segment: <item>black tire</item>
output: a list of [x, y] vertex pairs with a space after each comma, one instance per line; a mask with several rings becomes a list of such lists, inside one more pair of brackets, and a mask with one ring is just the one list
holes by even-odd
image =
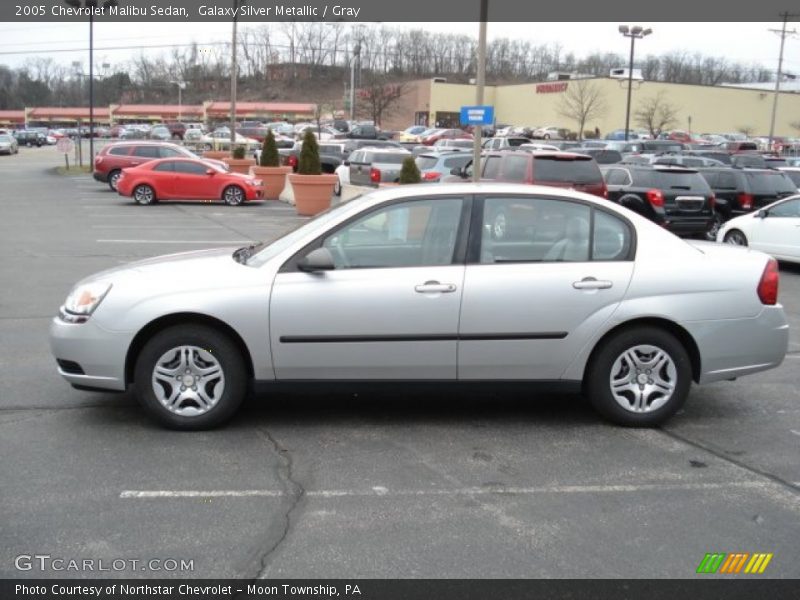
[[133, 191], [133, 197], [135, 202], [140, 205], [151, 205], [157, 201], [154, 189], [150, 186], [146, 184], [139, 184]]
[[117, 184], [119, 177], [121, 173], [121, 170], [114, 170], [109, 173], [107, 182], [112, 192], [117, 192]]
[[223, 190], [222, 199], [224, 202], [230, 206], [239, 206], [244, 204], [246, 200], [246, 196], [244, 190], [237, 185], [229, 185]]
[[342, 192], [342, 189], [341, 182], [338, 176], [337, 175], [337, 180], [334, 185], [334, 189], [333, 192], [335, 196], [340, 197]]
[[723, 215], [719, 212], [715, 212], [713, 220], [711, 225], [705, 234], [705, 239], [708, 241], [716, 241], [717, 235], [725, 220]]
[[723, 239], [724, 243], [745, 247], [749, 245], [746, 235], [741, 231], [737, 229], [732, 229], [726, 233]]
[[[660, 328], [649, 326], [635, 326], [620, 331], [604, 341], [595, 351], [587, 367], [584, 383], [584, 392], [597, 412], [610, 421], [619, 425], [635, 427], [652, 427], [664, 422], [681, 408], [685, 402], [691, 385], [692, 373], [689, 355], [681, 343], [670, 333]], [[633, 349], [653, 348], [664, 353], [672, 363], [671, 368], [667, 365], [655, 369], [640, 372], [627, 368], [624, 356]], [[620, 376], [620, 384], [648, 392], [641, 411], [637, 411], [630, 403], [636, 399], [635, 391], [621, 389], [619, 394], [623, 399], [619, 402], [612, 391], [611, 379], [615, 374]], [[665, 401], [662, 393], [652, 384], [657, 376], [663, 381], [670, 380], [674, 386]], [[630, 377], [630, 383], [621, 381]], [[637, 356], [654, 356], [645, 353]]]
[[[179, 430], [201, 430], [217, 427], [226, 422], [233, 416], [246, 396], [248, 385], [247, 369], [240, 351], [235, 344], [227, 335], [209, 326], [189, 324], [173, 326], [158, 333], [145, 344], [136, 361], [134, 373], [135, 392], [137, 399], [147, 413], [159, 423], [167, 428]], [[224, 378], [224, 389], [214, 406], [203, 413], [193, 416], [184, 416], [171, 411], [158, 400], [152, 381], [154, 370], [160, 358], [173, 349], [182, 346], [192, 346], [204, 349], [215, 358], [221, 367]]]

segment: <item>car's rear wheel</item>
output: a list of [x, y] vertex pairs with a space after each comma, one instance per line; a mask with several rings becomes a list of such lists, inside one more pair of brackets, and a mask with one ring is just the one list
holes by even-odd
[[337, 175], [337, 179], [334, 185], [334, 195], [338, 197], [341, 196], [342, 188], [341, 181]]
[[737, 229], [733, 229], [725, 234], [723, 241], [728, 244], [740, 246], [748, 246], [748, 242], [747, 238], [744, 233]]
[[134, 379], [137, 399], [149, 414], [164, 426], [175, 429], [196, 430], [216, 427], [231, 418], [245, 397], [247, 389], [247, 371], [240, 351], [229, 337], [216, 329], [202, 325], [179, 325], [161, 331], [146, 343], [136, 361]]
[[245, 195], [243, 189], [235, 185], [232, 185], [225, 188], [223, 192], [223, 199], [226, 204], [233, 206], [241, 205], [245, 200]]
[[117, 185], [121, 174], [121, 170], [114, 170], [109, 173], [108, 178], [108, 184], [111, 190], [115, 192], [117, 191]]
[[661, 424], [678, 411], [684, 403], [690, 388], [692, 371], [688, 353], [681, 343], [671, 334], [663, 329], [647, 326], [637, 326], [619, 332], [603, 342], [591, 360], [586, 372], [585, 391], [595, 409], [608, 420], [621, 425], [644, 427]]
[[134, 188], [133, 195], [135, 202], [141, 205], [149, 205], [155, 202], [156, 199], [154, 190], [150, 185], [142, 184]]
[[705, 234], [706, 240], [711, 241], [715, 241], [718, 233], [724, 222], [723, 216], [719, 212], [715, 212], [713, 218], [711, 225]]

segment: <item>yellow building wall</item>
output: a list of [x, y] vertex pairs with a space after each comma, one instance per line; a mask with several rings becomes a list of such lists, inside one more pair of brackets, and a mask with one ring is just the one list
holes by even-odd
[[[663, 92], [666, 101], [677, 109], [677, 121], [670, 128], [688, 130], [691, 116], [691, 131], [698, 133], [721, 133], [734, 132], [743, 127], [752, 129], [752, 135], [767, 135], [769, 131], [773, 99], [773, 92], [734, 88], [673, 84], [644, 81], [633, 85], [631, 114], [631, 128], [641, 128], [634, 116], [639, 102]], [[558, 126], [577, 131], [577, 123], [558, 114], [565, 92], [536, 93], [536, 83], [519, 85], [487, 86], [485, 90], [485, 104], [495, 105], [496, 122], [521, 126]], [[627, 96], [627, 80], [598, 78], [590, 80], [602, 90], [607, 109], [603, 117], [587, 123], [584, 129], [591, 130], [598, 126], [603, 135], [611, 130], [624, 128]], [[429, 107], [432, 116], [437, 111], [458, 112], [461, 106], [475, 104], [475, 87], [470, 85], [443, 83], [432, 83]], [[800, 93], [780, 93], [775, 128], [775, 135], [796, 137], [800, 134], [791, 124], [800, 121]], [[564, 82], [575, 86], [576, 80]]]

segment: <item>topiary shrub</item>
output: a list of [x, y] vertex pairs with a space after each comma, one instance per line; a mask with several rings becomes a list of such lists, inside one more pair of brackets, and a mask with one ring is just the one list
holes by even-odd
[[280, 166], [280, 158], [274, 135], [271, 128], [266, 135], [260, 156], [260, 166], [265, 167], [276, 167]]
[[399, 184], [412, 184], [421, 182], [421, 175], [419, 170], [413, 157], [406, 157], [403, 161], [399, 179]]
[[233, 148], [232, 154], [232, 158], [237, 160], [241, 160], [245, 158], [246, 149], [243, 145], [238, 145]]
[[304, 135], [299, 160], [297, 173], [307, 175], [321, 175], [321, 166], [319, 152], [319, 146], [315, 137], [311, 129], [307, 129]]

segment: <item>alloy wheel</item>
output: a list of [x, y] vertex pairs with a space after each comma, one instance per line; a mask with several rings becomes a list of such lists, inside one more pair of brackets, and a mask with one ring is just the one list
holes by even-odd
[[243, 192], [240, 187], [234, 186], [230, 186], [225, 189], [223, 198], [226, 204], [233, 205], [240, 205], [244, 200], [244, 196]]

